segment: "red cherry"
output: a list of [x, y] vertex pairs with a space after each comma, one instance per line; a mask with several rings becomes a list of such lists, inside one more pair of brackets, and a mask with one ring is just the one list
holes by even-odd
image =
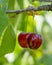
[[29, 48], [34, 49], [35, 49], [39, 48], [42, 42], [42, 38], [41, 35], [32, 33], [28, 36], [27, 42], [28, 41]]
[[28, 47], [27, 41], [28, 33], [24, 34], [26, 33], [20, 33], [18, 37], [18, 41], [21, 47], [25, 48], [29, 48]]
[[38, 34], [36, 35], [38, 39], [37, 44], [35, 47], [35, 48], [39, 48], [40, 47], [42, 43], [42, 39], [41, 35]]

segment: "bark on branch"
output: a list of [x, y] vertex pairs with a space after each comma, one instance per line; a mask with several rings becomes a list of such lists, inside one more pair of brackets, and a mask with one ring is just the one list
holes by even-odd
[[10, 10], [6, 11], [6, 14], [9, 14], [14, 13], [19, 14], [23, 12], [34, 11], [43, 11], [41, 10], [46, 11], [52, 11], [52, 4], [48, 5], [44, 5], [37, 7], [29, 7], [25, 9], [19, 10]]
[[38, 1], [43, 2], [41, 1], [46, 2], [52, 2], [52, 0], [35, 0], [33, 1]]

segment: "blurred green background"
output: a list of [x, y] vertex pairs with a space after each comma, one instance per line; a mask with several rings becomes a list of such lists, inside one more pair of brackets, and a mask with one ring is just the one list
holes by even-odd
[[[39, 11], [32, 13], [34, 12], [25, 12], [20, 14], [12, 13], [14, 14], [10, 13], [12, 14], [6, 14], [6, 11], [9, 10], [13, 10], [24, 9], [28, 7], [29, 6], [36, 7], [47, 4], [51, 4], [51, 2], [42, 2], [41, 0], [41, 2], [38, 0], [39, 1], [31, 0], [0, 0], [0, 65], [52, 65], [52, 11]], [[42, 45], [37, 49], [36, 50], [34, 49], [28, 49], [30, 48], [25, 49], [20, 46], [18, 42], [18, 35], [22, 32], [27, 32], [25, 33], [30, 32], [31, 32], [35, 33], [40, 34], [42, 35], [43, 39]]]

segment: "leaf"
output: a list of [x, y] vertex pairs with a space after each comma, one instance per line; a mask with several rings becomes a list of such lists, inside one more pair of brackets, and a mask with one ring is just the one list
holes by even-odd
[[23, 9], [24, 5], [24, 0], [19, 1], [21, 0], [17, 0], [18, 4], [21, 9]]
[[[16, 20], [17, 16], [16, 18], [16, 13], [12, 13], [14, 14], [8, 14], [9, 19], [9, 23], [11, 23], [14, 27], [16, 22], [18, 22]], [[8, 10], [15, 10], [15, 3], [16, 5], [15, 0], [9, 0], [8, 3]]]
[[[24, 31], [26, 31], [26, 29], [24, 30], [26, 21], [25, 23], [25, 15], [27, 14], [23, 13], [21, 14], [19, 14], [18, 17], [16, 25], [17, 32], [19, 30]], [[23, 9], [24, 7], [24, 1], [23, 0], [19, 1], [21, 0], [17, 0], [18, 5], [18, 9]]]
[[17, 34], [16, 39], [17, 39], [16, 44], [14, 51], [14, 53], [15, 57], [19, 55], [19, 52], [20, 54], [23, 50], [22, 46], [21, 48], [18, 41], [18, 35], [20, 34]]
[[33, 59], [33, 61], [34, 65], [38, 65], [37, 62], [35, 53], [37, 52], [34, 50], [28, 49], [29, 52]]
[[13, 64], [15, 65], [19, 64], [17, 65], [21, 65], [21, 62], [25, 52], [25, 50], [24, 50], [22, 51], [21, 51], [14, 61]]
[[14, 51], [16, 41], [16, 37], [13, 29], [11, 25], [8, 25], [3, 37], [0, 49], [0, 56], [4, 55], [8, 53], [10, 53]]
[[36, 28], [36, 20], [34, 20], [33, 16], [29, 15], [28, 17], [27, 15], [27, 32], [34, 32]]
[[0, 58], [0, 65], [2, 65], [8, 62], [6, 58], [3, 56], [1, 57]]
[[7, 0], [0, 0], [0, 8], [2, 8], [5, 12], [7, 7], [7, 6], [6, 2], [7, 4]]
[[52, 65], [52, 55], [50, 55], [44, 54], [42, 58], [40, 59], [39, 63], [41, 64], [48, 65]]
[[26, 26], [27, 22], [26, 17], [26, 13], [23, 13], [19, 15], [19, 19], [17, 23], [17, 30], [19, 30], [25, 32], [26, 30], [27, 24]]
[[8, 10], [10, 10], [14, 9], [15, 0], [9, 0], [8, 3]]
[[5, 10], [0, 9], [0, 35], [1, 37], [2, 33], [7, 25], [8, 24], [8, 20], [4, 11]]
[[28, 0], [32, 5], [33, 0]]
[[50, 37], [51, 32], [51, 28], [49, 24], [48, 24], [46, 20], [44, 20], [44, 22], [42, 24], [41, 30], [43, 39], [44, 41], [43, 40], [43, 45], [42, 45], [44, 49], [47, 48], [47, 44], [48, 46], [47, 42], [48, 44], [51, 39], [52, 34]]

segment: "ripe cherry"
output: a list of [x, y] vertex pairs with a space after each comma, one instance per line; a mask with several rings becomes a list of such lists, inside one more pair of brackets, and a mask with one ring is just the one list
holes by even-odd
[[26, 48], [28, 48], [27, 40], [28, 34], [29, 33], [20, 33], [18, 37], [18, 41], [21, 47]]
[[35, 49], [39, 48], [42, 43], [42, 39], [41, 35], [33, 33], [32, 33], [28, 36], [28, 40], [27, 38], [29, 48], [34, 49]]
[[42, 42], [42, 38], [40, 34], [30, 33], [20, 33], [18, 37], [18, 41], [21, 47], [25, 48], [29, 48], [28, 47], [32, 49], [37, 49], [41, 46]]

